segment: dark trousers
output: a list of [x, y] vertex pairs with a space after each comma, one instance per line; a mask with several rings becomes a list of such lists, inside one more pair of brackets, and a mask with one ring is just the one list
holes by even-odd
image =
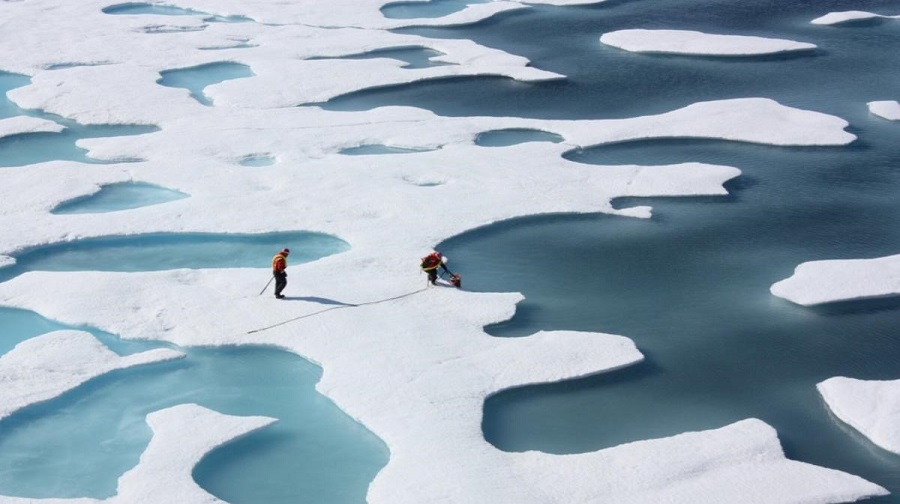
[[449, 271], [442, 265], [441, 265], [436, 268], [427, 271], [428, 275], [428, 280], [431, 284], [435, 284], [438, 276], [439, 269], [442, 269], [444, 271]]
[[286, 273], [282, 271], [283, 272], [273, 272], [275, 279], [275, 297], [280, 296], [287, 284], [287, 277]]

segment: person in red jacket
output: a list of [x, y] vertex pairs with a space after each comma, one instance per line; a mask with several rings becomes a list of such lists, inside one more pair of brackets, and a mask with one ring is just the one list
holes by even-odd
[[284, 248], [272, 258], [272, 265], [273, 275], [275, 279], [275, 297], [281, 299], [286, 298], [282, 293], [287, 284], [287, 275], [286, 271], [287, 263], [287, 258], [290, 252], [289, 248]]
[[421, 259], [420, 266], [422, 270], [428, 273], [428, 280], [431, 285], [435, 285], [436, 283], [439, 268], [451, 275], [450, 279], [450, 283], [457, 288], [461, 287], [461, 276], [452, 273], [446, 266], [446, 257], [442, 256], [440, 252], [435, 251]]

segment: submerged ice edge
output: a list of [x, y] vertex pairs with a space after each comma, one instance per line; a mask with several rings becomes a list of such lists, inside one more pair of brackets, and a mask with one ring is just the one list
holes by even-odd
[[897, 429], [896, 412], [900, 410], [900, 380], [863, 380], [845, 377], [834, 377], [817, 384], [817, 389], [833, 414], [839, 419], [858, 431], [876, 445], [895, 454], [900, 454], [900, 433]]
[[770, 291], [774, 295], [804, 306], [808, 306], [856, 300], [900, 296], [900, 254], [870, 259], [826, 260], [801, 263], [795, 270], [792, 276], [772, 285]]
[[0, 139], [18, 135], [33, 133], [58, 133], [64, 130], [65, 127], [55, 122], [50, 120], [27, 116], [16, 116], [14, 117], [0, 119]]
[[840, 12], [832, 12], [817, 18], [811, 21], [812, 24], [823, 25], [837, 25], [847, 23], [870, 20], [881, 19], [900, 19], [900, 15], [896, 16], [884, 15], [863, 11], [842, 11]]
[[57, 331], [32, 338], [21, 343], [13, 349], [0, 357], [0, 374], [3, 378], [3, 386], [0, 390], [0, 421], [25, 407], [57, 397], [97, 377], [113, 371], [138, 366], [152, 364], [185, 357], [183, 353], [169, 349], [156, 349], [123, 357], [118, 356], [89, 333], [74, 331]]
[[888, 120], [895, 121], [900, 121], [900, 102], [893, 100], [887, 100], [883, 101], [874, 101], [867, 104], [869, 111], [873, 114]]
[[[90, 503], [127, 504], [146, 501], [149, 495], [164, 502], [195, 503], [224, 502], [202, 489], [193, 479], [192, 471], [202, 458], [216, 448], [273, 424], [277, 419], [260, 416], [241, 417], [222, 414], [195, 404], [183, 404], [151, 413], [146, 419], [153, 433], [150, 443], [141, 456], [139, 464], [119, 478], [116, 496], [101, 500], [88, 498], [60, 499], [40, 499], [0, 496], [0, 502], [6, 504], [43, 503], [71, 503], [86, 504]], [[156, 481], [165, 481], [161, 487]]]
[[[827, 260], [802, 263], [796, 268], [792, 276], [772, 285], [770, 291], [774, 295], [804, 306], [833, 305], [855, 301], [887, 298], [900, 300], [900, 254], [872, 259]], [[840, 420], [852, 427], [876, 445], [891, 452], [900, 454], [900, 432], [896, 429], [898, 414], [900, 410], [900, 380], [862, 380], [851, 377], [834, 377], [817, 384], [817, 389], [833, 414]]]
[[[109, 52], [111, 61], [127, 61], [151, 43], [147, 64], [64, 69], [36, 74], [34, 84], [13, 94], [24, 103], [39, 103], [90, 122], [104, 117], [140, 119], [161, 124], [163, 135], [153, 139], [96, 140], [89, 143], [99, 151], [147, 153], [153, 160], [133, 170], [156, 170], [167, 186], [198, 189], [197, 205], [208, 212], [187, 212], [183, 205], [151, 209], [137, 218], [104, 220], [111, 228], [141, 230], [160, 222], [191, 229], [259, 229], [277, 215], [297, 226], [327, 227], [353, 238], [354, 251], [300, 268], [302, 281], [292, 284], [301, 299], [276, 305], [256, 295], [260, 272], [247, 270], [144, 273], [30, 273], [0, 285], [3, 302], [32, 307], [59, 320], [88, 320], [131, 338], [150, 338], [210, 345], [261, 343], [285, 348], [322, 364], [325, 374], [319, 388], [388, 443], [396, 456], [372, 485], [371, 502], [426, 502], [449, 497], [459, 502], [546, 501], [547, 495], [566, 503], [586, 492], [622, 501], [663, 497], [689, 501], [702, 488], [733, 497], [735, 484], [755, 477], [757, 493], [779, 486], [783, 500], [812, 499], [823, 502], [884, 491], [858, 478], [784, 459], [772, 430], [753, 422], [722, 431], [685, 436], [676, 441], [697, 456], [686, 461], [668, 442], [655, 441], [575, 457], [500, 453], [484, 441], [479, 428], [483, 397], [505, 386], [579, 376], [632, 360], [629, 340], [597, 334], [544, 334], [514, 342], [489, 339], [481, 328], [510, 317], [519, 295], [479, 295], [444, 289], [426, 290], [398, 301], [332, 312], [250, 335], [251, 330], [296, 318], [299, 310], [321, 309], [309, 300], [319, 297], [360, 303], [423, 290], [414, 264], [400, 262], [452, 234], [499, 219], [544, 212], [608, 211], [610, 197], [638, 194], [721, 194], [723, 181], [736, 175], [737, 168], [692, 164], [658, 170], [632, 166], [599, 170], [559, 160], [559, 149], [524, 145], [489, 153], [470, 145], [473, 131], [458, 127], [431, 132], [422, 125], [450, 126], [451, 121], [408, 121], [409, 109], [371, 121], [373, 114], [347, 115], [322, 112], [263, 110], [256, 97], [275, 97], [275, 107], [297, 100], [278, 78], [296, 54], [284, 47], [310, 33], [293, 33], [257, 52], [242, 52], [254, 69], [269, 70], [268, 77], [217, 85], [213, 91], [250, 111], [201, 111], [181, 93], [152, 84], [160, 70], [198, 62], [196, 53], [184, 56], [178, 44], [210, 46], [222, 36], [216, 29], [152, 37], [124, 19], [102, 20], [82, 10], [100, 3], [63, 6], [50, 17], [37, 0], [16, 11], [22, 32], [70, 33], [72, 18], [97, 34], [61, 56], [55, 44], [39, 45], [27, 57], [13, 52], [8, 59], [30, 72], [56, 58], [78, 61], [78, 52]], [[337, 163], [308, 132], [333, 136], [391, 135], [407, 122], [406, 135], [455, 135], [451, 147], [414, 161]], [[753, 123], [754, 141], [782, 142], [791, 133], [803, 144], [848, 144], [853, 138], [838, 119], [759, 102], [741, 105], [767, 118]], [[722, 129], [710, 112], [734, 111], [732, 104], [701, 105], [663, 117], [613, 123], [613, 138], [642, 138], [649, 134], [664, 136], [724, 134], [745, 140], [747, 123]], [[97, 234], [100, 222], [84, 219], [63, 227], [30, 197], [11, 218], [3, 242], [14, 244], [72, 233]], [[289, 6], [253, 4], [254, 18], [270, 15], [312, 23], [326, 15], [337, 26], [346, 26], [346, 12], [368, 12], [369, 3]], [[236, 147], [245, 152], [286, 152], [292, 168], [260, 177], [224, 169], [217, 156]], [[5, 181], [38, 173], [60, 176], [39, 191], [39, 201], [61, 201], [68, 165], [25, 168], [21, 174], [0, 174]], [[523, 69], [523, 59], [462, 59], [469, 68], [533, 78], [547, 74]], [[143, 496], [157, 490], [167, 473], [136, 471], [134, 488]], [[399, 35], [354, 30], [349, 45], [379, 45]], [[424, 166], [446, 184], [425, 190], [402, 181], [422, 173]], [[596, 138], [589, 125], [559, 122], [566, 138]], [[362, 67], [322, 66], [332, 81]], [[644, 477], [622, 478], [635, 464], [650, 460]], [[262, 38], [272, 34], [253, 24], [240, 28]], [[358, 385], [373, 375], [383, 379], [363, 391]], [[484, 495], [478, 494], [487, 473], [493, 478]], [[327, 41], [340, 49], [338, 29]], [[159, 443], [177, 450], [179, 439]], [[560, 337], [573, 340], [572, 347], [557, 344]], [[37, 288], [53, 279], [54, 291]], [[97, 170], [92, 177], [110, 177], [109, 171]], [[348, 133], [350, 122], [367, 125]], [[482, 49], [462, 56], [494, 54]], [[763, 450], [766, 460], [747, 458]], [[272, 130], [301, 134], [272, 136]], [[380, 281], [360, 281], [360, 273]], [[511, 179], [522, 185], [503, 187]]]

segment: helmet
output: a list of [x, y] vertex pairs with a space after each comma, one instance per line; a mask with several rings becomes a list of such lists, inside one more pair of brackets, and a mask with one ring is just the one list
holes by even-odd
[[288, 248], [284, 248], [281, 252], [281, 254], [285, 255], [285, 256], [289, 255], [290, 251]]

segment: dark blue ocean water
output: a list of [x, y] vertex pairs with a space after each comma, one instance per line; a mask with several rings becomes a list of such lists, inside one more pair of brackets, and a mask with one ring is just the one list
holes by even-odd
[[[535, 217], [490, 226], [441, 243], [470, 290], [523, 292], [527, 298], [512, 321], [490, 329], [498, 337], [522, 336], [540, 329], [573, 329], [617, 333], [631, 337], [648, 359], [643, 364], [594, 378], [512, 390], [493, 397], [486, 404], [483, 428], [487, 439], [501, 449], [575, 453], [692, 430], [716, 428], [746, 417], [759, 417], [777, 429], [788, 457], [858, 474], [900, 495], [900, 456], [883, 451], [832, 417], [814, 389], [816, 383], [835, 375], [877, 379], [900, 379], [900, 298], [805, 309], [769, 295], [769, 285], [790, 275], [797, 264], [814, 259], [865, 258], [900, 253], [900, 145], [900, 125], [869, 115], [865, 102], [898, 98], [896, 66], [900, 47], [900, 23], [866, 23], [843, 27], [818, 27], [807, 22], [830, 11], [858, 9], [896, 15], [900, 8], [888, 2], [751, 2], [643, 1], [566, 9], [538, 8], [466, 28], [415, 32], [468, 38], [529, 57], [536, 67], [569, 75], [567, 81], [526, 86], [501, 79], [444, 82], [368, 92], [338, 100], [335, 107], [357, 107], [366, 103], [419, 105], [452, 116], [478, 109], [480, 113], [568, 118], [623, 117], [663, 112], [700, 100], [755, 96], [771, 97], [785, 104], [835, 114], [847, 119], [860, 139], [851, 146], [836, 148], [778, 148], [711, 141], [663, 140], [593, 148], [569, 153], [569, 160], [592, 164], [663, 164], [690, 160], [736, 165], [744, 174], [728, 185], [729, 197], [617, 201], [618, 206], [649, 204], [656, 208], [652, 220], [635, 220], [605, 216]], [[674, 28], [786, 38], [818, 44], [813, 55], [738, 59], [634, 55], [598, 45], [597, 38], [603, 32], [628, 28]], [[875, 499], [871, 502], [900, 502], [899, 496]]]

